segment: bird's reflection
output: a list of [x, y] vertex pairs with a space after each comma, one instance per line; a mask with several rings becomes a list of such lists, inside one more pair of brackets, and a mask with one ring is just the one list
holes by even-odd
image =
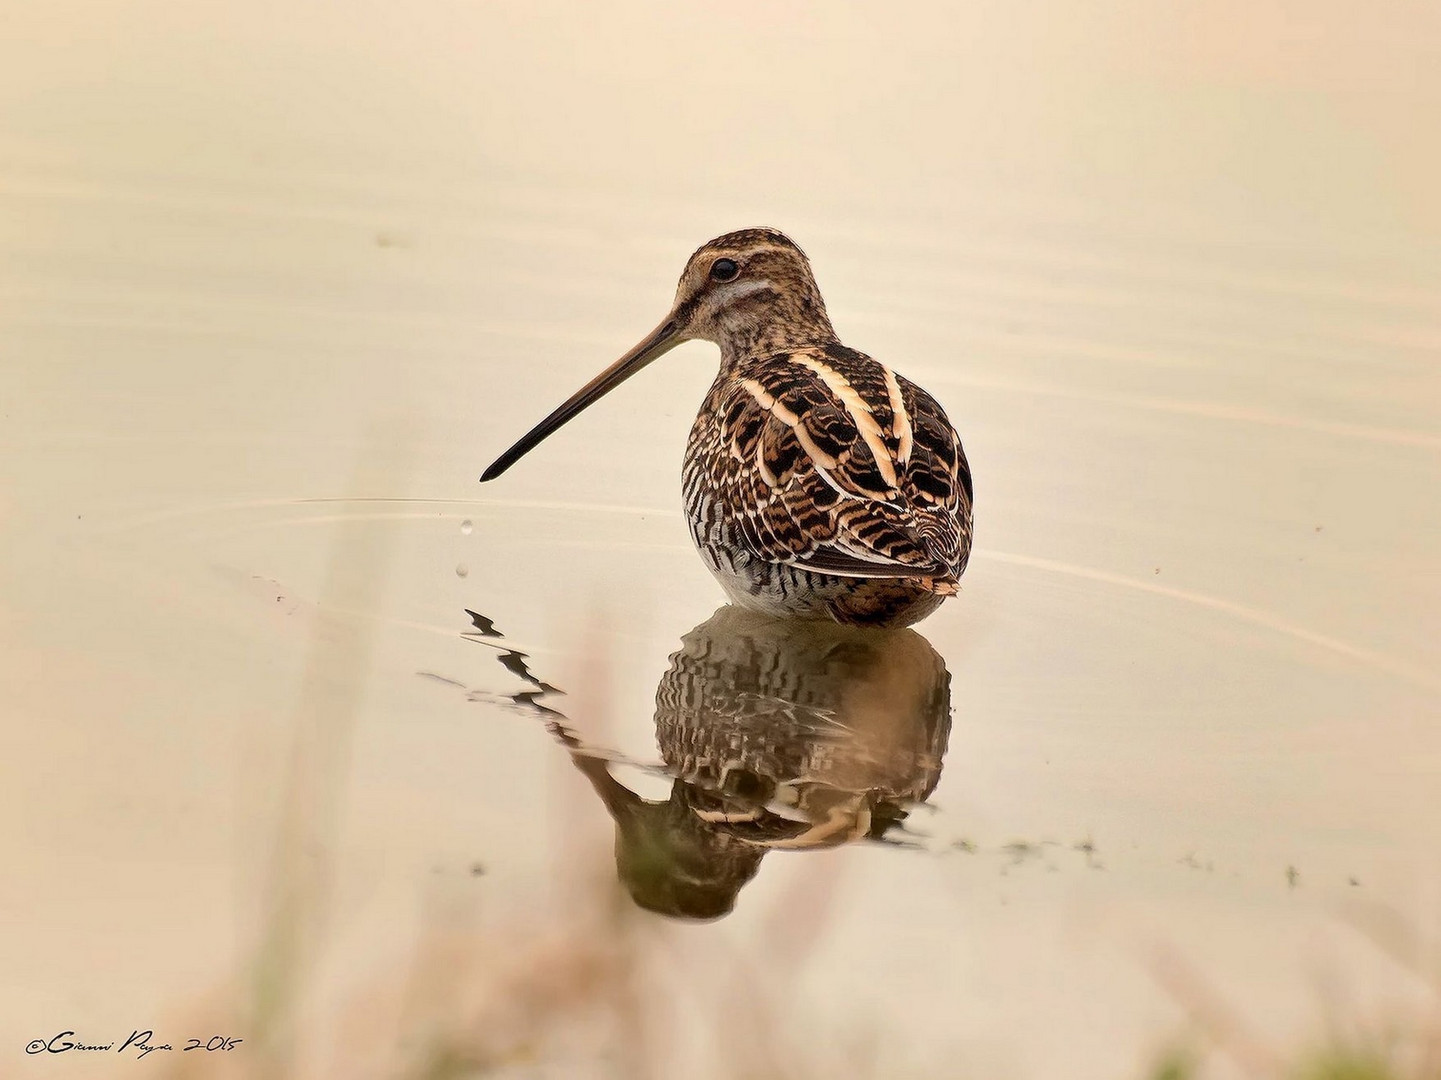
[[475, 629], [465, 636], [496, 649], [498, 662], [528, 685], [522, 692], [502, 695], [472, 690], [471, 698], [521, 708], [541, 718], [594, 788], [615, 821], [617, 872], [638, 906], [679, 918], [710, 919], [727, 914], [768, 851], [821, 849], [863, 839], [887, 840], [912, 807], [928, 798], [939, 778], [950, 727], [950, 677], [941, 658], [922, 635], [911, 629], [880, 630], [773, 618], [728, 605], [685, 635], [656, 691], [655, 725], [663, 767], [639, 766], [672, 779], [669, 798], [650, 801], [624, 785], [613, 766], [638, 764], [584, 742], [550, 701], [561, 692], [531, 672], [528, 655], [510, 647], [488, 617], [467, 610]]
[[657, 690], [655, 720], [659, 749], [673, 784], [668, 800], [649, 802], [619, 782], [606, 761], [571, 736], [561, 737], [615, 819], [617, 872], [637, 904], [656, 913], [705, 920], [726, 914], [769, 850], [826, 848], [865, 838], [879, 839], [935, 788], [950, 728], [949, 676], [940, 655], [914, 630], [872, 630], [777, 619], [726, 606], [686, 635]]

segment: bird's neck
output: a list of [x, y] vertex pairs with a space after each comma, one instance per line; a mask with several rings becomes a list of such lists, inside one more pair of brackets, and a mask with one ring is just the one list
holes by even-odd
[[723, 365], [730, 365], [749, 357], [768, 355], [792, 349], [836, 343], [838, 339], [819, 294], [811, 292], [767, 297], [767, 303], [753, 305], [732, 313], [725, 321], [719, 340]]

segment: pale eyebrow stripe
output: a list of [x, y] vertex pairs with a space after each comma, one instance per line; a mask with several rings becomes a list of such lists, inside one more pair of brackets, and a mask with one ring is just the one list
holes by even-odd
[[[776, 252], [783, 252], [798, 253], [798, 249], [776, 244], [762, 244], [743, 248], [735, 253], [747, 255]], [[704, 248], [696, 254], [709, 257], [726, 255], [727, 251], [737, 251], [733, 248], [716, 247], [718, 248]]]

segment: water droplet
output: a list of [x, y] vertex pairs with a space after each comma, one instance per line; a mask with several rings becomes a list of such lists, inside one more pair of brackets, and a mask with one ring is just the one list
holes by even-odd
[[468, 567], [463, 563], [457, 565], [455, 572], [458, 577], [463, 578], [467, 577], [469, 572]]
[[470, 535], [473, 528], [472, 520], [467, 519], [462, 521], [460, 528], [462, 535]]

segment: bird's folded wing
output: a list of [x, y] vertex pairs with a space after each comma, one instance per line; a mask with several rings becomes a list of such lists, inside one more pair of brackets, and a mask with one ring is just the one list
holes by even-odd
[[790, 564], [810, 572], [842, 577], [871, 578], [949, 577], [949, 570], [936, 565], [910, 565], [887, 560], [883, 561], [858, 557], [830, 546], [822, 546], [809, 553], [785, 560]]
[[[882, 415], [885, 425], [852, 401], [840, 400], [803, 368], [799, 377], [740, 380], [724, 400], [713, 478], [742, 543], [753, 555], [768, 561], [789, 563], [814, 572], [855, 577], [955, 577], [958, 535], [954, 501], [937, 498], [933, 490], [916, 489], [909, 476], [912, 446], [897, 436], [890, 415]], [[923, 481], [935, 490], [933, 474], [954, 476], [954, 459], [939, 461], [924, 447], [913, 455]], [[944, 435], [954, 436], [943, 422]]]

